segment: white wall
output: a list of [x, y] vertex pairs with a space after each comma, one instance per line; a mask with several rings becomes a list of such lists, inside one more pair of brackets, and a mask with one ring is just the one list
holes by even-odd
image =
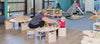
[[94, 12], [94, 0], [85, 0], [85, 9], [86, 13], [88, 11]]

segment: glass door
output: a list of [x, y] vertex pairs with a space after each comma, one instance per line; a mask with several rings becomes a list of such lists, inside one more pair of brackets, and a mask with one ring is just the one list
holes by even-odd
[[51, 7], [54, 8], [54, 5], [55, 1], [53, 0], [45, 0], [43, 1], [44, 5], [43, 3], [44, 7], [42, 8], [48, 8], [48, 7], [51, 3]]
[[27, 0], [8, 0], [8, 13], [10, 16], [14, 16], [16, 14], [27, 14]]
[[94, 10], [98, 11], [99, 9], [100, 11], [100, 0], [94, 0]]

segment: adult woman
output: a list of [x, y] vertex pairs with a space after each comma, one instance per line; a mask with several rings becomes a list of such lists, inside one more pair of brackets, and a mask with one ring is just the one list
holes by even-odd
[[43, 27], [46, 21], [47, 24], [48, 23], [56, 23], [57, 21], [58, 20], [53, 20], [46, 17], [47, 13], [47, 11], [45, 10], [41, 10], [43, 11], [39, 13], [41, 14], [36, 15], [38, 16], [33, 17], [29, 24], [29, 27], [32, 28]]
[[57, 3], [57, 5], [56, 9], [62, 9], [59, 3]]

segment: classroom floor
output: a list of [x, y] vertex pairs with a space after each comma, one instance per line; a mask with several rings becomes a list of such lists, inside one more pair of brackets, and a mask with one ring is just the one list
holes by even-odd
[[[57, 41], [53, 43], [50, 43], [46, 42], [44, 38], [41, 40], [39, 38], [37, 39], [33, 37], [34, 38], [27, 38], [26, 32], [21, 32], [20, 30], [16, 31], [10, 31], [12, 32], [8, 31], [4, 31], [4, 25], [0, 25], [0, 44], [81, 44], [82, 37], [84, 36], [82, 31], [87, 30], [92, 30], [92, 26], [94, 22], [95, 24], [95, 21], [89, 20], [89, 16], [90, 17], [94, 14], [88, 13], [85, 15], [84, 14], [85, 18], [80, 19], [76, 20], [69, 20], [69, 18], [66, 22], [66, 27], [70, 29], [67, 29], [67, 36], [65, 37], [58, 37]], [[80, 32], [80, 30], [81, 30], [81, 31]]]
[[[45, 41], [45, 37], [44, 39], [43, 37], [41, 41], [39, 38], [37, 39], [33, 37], [32, 36], [31, 34], [31, 36], [32, 38], [27, 38], [26, 32], [22, 32], [18, 30], [16, 31], [10, 31], [12, 32], [8, 31], [2, 31], [0, 34], [0, 44], [81, 44], [82, 37], [84, 36], [82, 32], [82, 31], [70, 29], [67, 29], [67, 36], [65, 37], [58, 37], [57, 41], [53, 43], [49, 43]], [[29, 35], [29, 37], [30, 37], [30, 36]]]

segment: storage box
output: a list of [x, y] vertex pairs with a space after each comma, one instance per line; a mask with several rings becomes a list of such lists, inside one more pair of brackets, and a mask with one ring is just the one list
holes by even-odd
[[60, 28], [58, 31], [58, 36], [66, 36], [66, 31], [67, 33], [66, 28]]
[[21, 31], [23, 31], [27, 30], [28, 24], [29, 23], [21, 23]]
[[100, 26], [96, 26], [96, 29], [100, 29]]
[[46, 41], [49, 42], [56, 42], [56, 31], [52, 31], [54, 32], [46, 32]]
[[5, 22], [5, 30], [13, 29], [13, 23], [9, 21], [9, 20], [8, 18]]

